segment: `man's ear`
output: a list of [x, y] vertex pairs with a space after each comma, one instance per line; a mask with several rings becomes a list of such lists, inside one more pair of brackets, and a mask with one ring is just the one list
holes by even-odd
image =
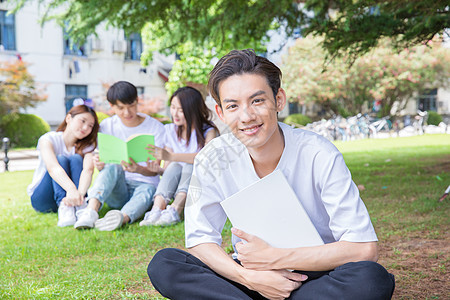
[[217, 114], [220, 119], [220, 120], [224, 122], [224, 119], [222, 107], [217, 104], [215, 106], [215, 110]]
[[277, 112], [281, 112], [284, 108], [286, 104], [286, 94], [284, 90], [285, 89], [279, 88], [278, 92], [276, 96], [276, 104]]

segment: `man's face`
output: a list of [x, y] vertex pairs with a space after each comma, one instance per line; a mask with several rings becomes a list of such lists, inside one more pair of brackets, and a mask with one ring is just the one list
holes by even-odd
[[112, 108], [114, 113], [121, 119], [122, 123], [126, 126], [132, 127], [135, 126], [136, 122], [138, 122], [137, 107], [137, 101], [136, 101], [131, 104], [125, 104], [117, 100], [116, 104], [111, 105]]
[[285, 105], [286, 99], [284, 91], [280, 88], [275, 99], [272, 91], [265, 77], [255, 74], [243, 74], [239, 75], [234, 75], [226, 79], [219, 84], [219, 93], [222, 107], [216, 106], [216, 110], [219, 116], [228, 126], [232, 132], [247, 148], [256, 150], [261, 149], [265, 146], [270, 146], [274, 134], [278, 129], [277, 112], [281, 111]]

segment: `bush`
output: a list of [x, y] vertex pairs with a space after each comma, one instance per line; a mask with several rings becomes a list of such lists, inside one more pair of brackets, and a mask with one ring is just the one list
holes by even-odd
[[107, 114], [102, 112], [97, 111], [99, 112], [96, 112], [97, 118], [98, 118], [98, 122], [100, 123], [105, 119], [109, 117], [111, 117]]
[[312, 120], [308, 117], [302, 114], [292, 114], [285, 118], [284, 122], [287, 124], [297, 126], [299, 125], [304, 126], [307, 124], [312, 122]]
[[50, 131], [50, 127], [48, 123], [41, 118], [35, 115], [30, 114], [26, 114], [14, 113], [16, 114], [5, 115], [1, 120], [0, 127], [3, 135], [10, 139], [11, 147], [35, 147], [40, 136], [49, 131]]
[[428, 115], [427, 124], [430, 125], [439, 125], [439, 123], [443, 121], [443, 119], [441, 115], [440, 115], [436, 112], [432, 111], [428, 111]]

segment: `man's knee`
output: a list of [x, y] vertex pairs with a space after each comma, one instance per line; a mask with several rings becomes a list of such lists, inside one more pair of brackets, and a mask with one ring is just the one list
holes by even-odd
[[378, 263], [370, 261], [363, 261], [361, 262], [349, 263], [353, 265], [352, 269], [355, 273], [352, 275], [356, 278], [358, 278], [358, 282], [354, 282], [355, 292], [361, 296], [368, 297], [371, 299], [391, 299], [395, 286], [395, 282], [393, 274], [388, 273], [386, 269]]
[[174, 262], [178, 260], [182, 251], [178, 249], [172, 248], [167, 248], [161, 250], [156, 253], [150, 262], [147, 269], [148, 276], [155, 287], [160, 285], [165, 282], [171, 282], [173, 279], [170, 273], [173, 271], [177, 272], [173, 268]]

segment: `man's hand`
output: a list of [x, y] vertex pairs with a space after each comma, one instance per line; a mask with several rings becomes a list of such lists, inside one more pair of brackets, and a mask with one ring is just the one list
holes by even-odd
[[78, 206], [82, 204], [84, 200], [84, 195], [81, 195], [78, 190], [74, 190], [72, 191], [67, 191], [66, 193], [66, 197], [65, 197], [61, 200], [68, 206]]
[[275, 270], [271, 271], [250, 271], [247, 277], [247, 282], [246, 286], [251, 289], [256, 291], [265, 297], [269, 299], [284, 299], [289, 297], [292, 291], [298, 289], [307, 278], [307, 276], [302, 274], [294, 273], [290, 272], [286, 270]]
[[154, 145], [149, 144], [146, 148], [147, 149], [149, 154], [156, 158], [156, 160], [160, 160], [171, 161], [171, 153], [165, 149], [158, 147]]
[[274, 269], [273, 262], [277, 258], [274, 254], [274, 248], [272, 247], [261, 239], [255, 236], [238, 229], [232, 228], [231, 230], [233, 234], [246, 242], [238, 242], [235, 246], [238, 253], [237, 259], [241, 262], [242, 266], [248, 269], [261, 270], [270, 270]]
[[135, 173], [140, 173], [140, 167], [142, 166], [138, 165], [130, 156], [129, 161], [130, 159], [130, 163], [124, 162], [126, 161], [121, 161], [121, 163], [123, 170], [128, 172]]
[[100, 171], [104, 168], [105, 164], [105, 163], [100, 161], [99, 156], [98, 154], [94, 154], [92, 159], [93, 159], [94, 166]]
[[156, 174], [163, 174], [164, 170], [156, 161], [152, 161], [148, 159], [146, 163], [147, 163], [147, 169], [151, 172], [152, 172]]

